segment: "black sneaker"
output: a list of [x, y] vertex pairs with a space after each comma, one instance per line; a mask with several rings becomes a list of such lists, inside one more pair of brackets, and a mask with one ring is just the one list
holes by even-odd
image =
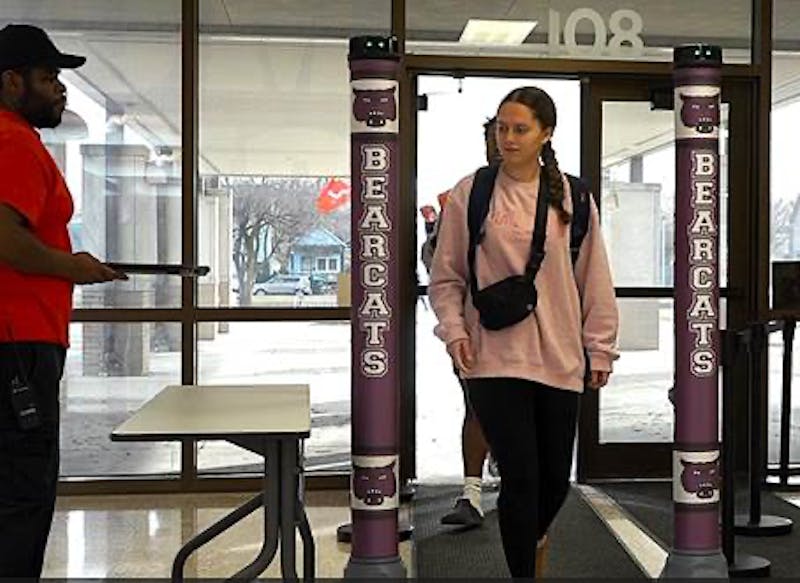
[[483, 517], [479, 511], [465, 498], [459, 498], [456, 502], [452, 511], [441, 518], [441, 524], [468, 527], [476, 527], [482, 525], [483, 521]]

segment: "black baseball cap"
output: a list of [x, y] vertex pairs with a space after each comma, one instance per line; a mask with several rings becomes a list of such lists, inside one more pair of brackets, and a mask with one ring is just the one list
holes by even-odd
[[29, 66], [50, 66], [61, 69], [73, 69], [82, 66], [86, 61], [86, 57], [62, 53], [57, 48], [43, 29], [31, 25], [9, 24], [0, 30], [0, 72], [6, 70]]

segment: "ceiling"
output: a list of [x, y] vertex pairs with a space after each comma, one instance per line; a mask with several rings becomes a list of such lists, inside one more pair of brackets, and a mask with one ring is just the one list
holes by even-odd
[[[200, 138], [203, 169], [225, 173], [337, 175], [349, 173], [349, 93], [346, 38], [356, 34], [389, 32], [391, 0], [201, 0], [200, 99]], [[177, 146], [180, 142], [180, 0], [0, 0], [0, 20], [36, 23], [50, 30], [60, 49], [88, 55], [87, 65], [66, 77], [111, 113], [122, 114], [153, 145]], [[436, 43], [456, 40], [468, 17], [538, 20], [531, 43], [546, 43], [549, 8], [559, 11], [563, 22], [574, 9], [588, 5], [606, 20], [620, 7], [634, 7], [646, 22], [643, 35], [648, 46], [670, 46], [682, 42], [712, 39], [745, 55], [749, 44], [750, 0], [729, 0], [703, 3], [692, 0], [622, 2], [618, 0], [521, 1], [517, 0], [407, 0], [409, 40]], [[629, 112], [614, 123], [621, 130], [614, 151], [634, 148], [665, 136], [664, 127], [648, 126]], [[800, 60], [792, 54], [776, 56], [774, 78], [778, 100], [793, 99], [800, 93]], [[776, 1], [776, 37], [789, 47], [800, 30], [800, 1]], [[445, 49], [452, 53], [469, 49], [452, 43]], [[425, 48], [419, 44], [408, 47], [421, 52]]]

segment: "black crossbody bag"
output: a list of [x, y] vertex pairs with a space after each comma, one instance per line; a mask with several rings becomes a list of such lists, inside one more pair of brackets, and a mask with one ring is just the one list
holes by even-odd
[[[481, 325], [488, 330], [500, 330], [518, 323], [528, 317], [536, 308], [538, 296], [535, 284], [535, 278], [545, 257], [544, 247], [546, 236], [549, 190], [546, 180], [542, 176], [539, 181], [539, 190], [537, 200], [535, 223], [532, 237], [531, 252], [524, 274], [511, 276], [479, 290], [475, 271], [475, 261], [477, 245], [481, 243], [485, 235], [483, 226], [475, 242], [471, 237], [468, 253], [470, 273], [470, 286], [473, 304], [479, 313]], [[485, 180], [490, 179], [493, 184], [497, 169], [493, 168], [492, 176], [476, 176], [475, 180]], [[482, 212], [483, 217], [487, 216], [490, 196], [480, 203], [487, 206], [486, 212]]]

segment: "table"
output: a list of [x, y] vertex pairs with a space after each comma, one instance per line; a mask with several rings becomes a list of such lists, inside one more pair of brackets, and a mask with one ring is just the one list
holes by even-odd
[[130, 418], [111, 433], [111, 441], [225, 440], [265, 457], [264, 485], [262, 492], [190, 540], [179, 550], [173, 563], [172, 581], [182, 581], [185, 562], [193, 552], [259, 508], [264, 508], [264, 542], [258, 558], [234, 575], [232, 579], [254, 579], [264, 571], [274, 558], [280, 539], [281, 555], [281, 569], [284, 580], [297, 580], [295, 563], [296, 555], [294, 528], [299, 529], [303, 543], [303, 580], [314, 580], [314, 544], [300, 489], [302, 474], [301, 441], [310, 435], [310, 398], [308, 385], [277, 385], [220, 386], [200, 385], [168, 386], [144, 405]]

